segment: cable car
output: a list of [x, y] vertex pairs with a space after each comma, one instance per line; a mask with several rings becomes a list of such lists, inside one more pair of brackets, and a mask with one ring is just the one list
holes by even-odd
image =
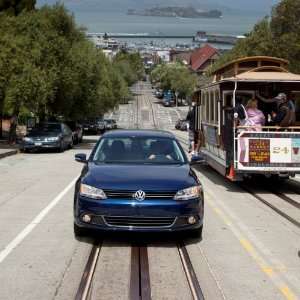
[[[289, 62], [283, 59], [264, 56], [256, 56], [239, 59], [231, 62], [216, 70], [213, 74], [212, 82], [202, 87], [196, 94], [198, 104], [196, 116], [196, 136], [201, 137], [200, 153], [205, 159], [206, 163], [223, 175], [233, 181], [238, 181], [254, 174], [263, 174], [269, 177], [289, 177], [300, 173], [300, 75], [290, 73], [287, 69]], [[296, 121], [292, 127], [284, 127], [273, 124], [270, 120], [274, 106], [278, 105], [276, 97], [279, 93], [284, 93], [289, 97], [293, 97]], [[257, 99], [258, 107], [264, 114], [266, 122], [265, 126], [257, 128], [253, 126], [244, 126], [236, 120], [234, 112], [239, 103], [245, 108], [249, 99]], [[266, 103], [262, 98], [275, 99], [270, 103]]]

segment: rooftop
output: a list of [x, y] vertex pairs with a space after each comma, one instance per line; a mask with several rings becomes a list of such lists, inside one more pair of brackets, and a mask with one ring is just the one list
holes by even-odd
[[190, 65], [191, 63], [191, 68], [195, 71], [199, 70], [204, 64], [216, 54], [218, 53], [218, 50], [215, 48], [209, 45], [205, 45], [205, 46], [196, 50], [195, 51], [191, 56], [191, 58]]

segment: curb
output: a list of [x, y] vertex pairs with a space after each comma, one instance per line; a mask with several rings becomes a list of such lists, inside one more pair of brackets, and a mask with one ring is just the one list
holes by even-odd
[[20, 152], [17, 150], [12, 150], [4, 153], [0, 153], [0, 159], [11, 156], [18, 154]]

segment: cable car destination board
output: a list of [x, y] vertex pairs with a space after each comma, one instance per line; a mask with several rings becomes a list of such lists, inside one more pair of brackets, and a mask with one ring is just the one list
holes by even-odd
[[300, 169], [300, 133], [283, 132], [281, 133], [273, 132], [275, 133], [267, 132], [242, 132], [238, 138], [238, 169], [241, 170], [296, 170]]

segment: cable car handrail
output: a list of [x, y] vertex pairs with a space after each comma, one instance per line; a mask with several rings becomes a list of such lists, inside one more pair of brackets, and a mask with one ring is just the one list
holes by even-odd
[[204, 125], [218, 128], [219, 125], [215, 123], [211, 123], [203, 121], [202, 120], [202, 125]]
[[290, 129], [294, 130], [296, 129], [300, 130], [300, 126], [291, 126], [287, 127], [275, 126], [258, 126], [252, 125], [250, 126], [237, 126], [234, 128], [241, 129], [249, 129], [253, 128], [258, 129], [256, 128], [265, 129], [271, 129], [275, 130], [282, 129]]

